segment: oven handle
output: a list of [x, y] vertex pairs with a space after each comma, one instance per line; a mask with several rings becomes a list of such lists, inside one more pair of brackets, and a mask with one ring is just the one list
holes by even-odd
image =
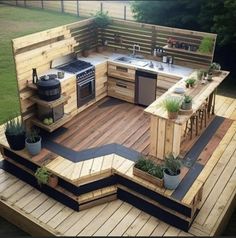
[[78, 82], [78, 85], [81, 86], [82, 86], [90, 82], [91, 82], [95, 81], [94, 77], [93, 79], [89, 78], [91, 79], [87, 79], [87, 80], [82, 82]]

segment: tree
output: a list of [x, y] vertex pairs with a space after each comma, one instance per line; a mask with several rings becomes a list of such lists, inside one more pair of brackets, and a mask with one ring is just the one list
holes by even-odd
[[218, 34], [218, 43], [220, 46], [231, 45], [235, 45], [236, 41], [236, 0], [199, 0], [195, 1], [191, 0], [177, 0], [173, 1], [163, 0], [161, 1], [136, 1], [132, 4], [132, 8], [134, 13], [135, 18], [139, 21], [143, 22], [156, 24], [173, 27], [183, 28], [193, 30], [198, 30], [212, 32]]

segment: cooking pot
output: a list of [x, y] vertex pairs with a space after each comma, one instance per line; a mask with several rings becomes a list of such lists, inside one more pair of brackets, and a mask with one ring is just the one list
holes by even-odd
[[43, 76], [45, 77], [41, 77], [39, 81], [38, 81], [36, 85], [38, 90], [38, 95], [40, 99], [47, 101], [52, 101], [57, 99], [60, 98], [61, 94], [61, 85], [59, 80], [55, 79], [50, 79], [49, 76]]

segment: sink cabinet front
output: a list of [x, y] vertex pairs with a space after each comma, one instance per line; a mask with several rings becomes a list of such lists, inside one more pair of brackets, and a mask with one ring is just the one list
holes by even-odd
[[135, 82], [135, 75], [136, 69], [134, 67], [130, 66], [125, 66], [118, 64], [109, 62], [108, 65], [108, 76], [109, 76], [121, 79], [132, 82]]
[[132, 103], [134, 103], [135, 99], [135, 84], [133, 81], [133, 83], [128, 81], [122, 80], [116, 78], [110, 77], [108, 77], [108, 96], [110, 96], [116, 98]]

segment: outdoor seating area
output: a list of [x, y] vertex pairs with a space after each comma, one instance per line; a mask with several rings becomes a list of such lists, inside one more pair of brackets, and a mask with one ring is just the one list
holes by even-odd
[[[12, 40], [20, 105], [20, 116], [9, 120], [6, 124], [0, 126], [0, 207], [4, 212], [6, 218], [30, 233], [40, 235], [89, 236], [125, 235], [134, 236], [164, 235], [185, 236], [219, 235], [235, 203], [235, 178], [236, 158], [235, 143], [236, 129], [235, 98], [217, 95], [217, 89], [230, 73], [213, 62], [216, 34], [186, 30], [113, 19], [107, 25], [99, 26], [96, 17], [21, 37]], [[201, 52], [200, 47], [206, 38], [211, 40], [211, 48], [209, 52]], [[170, 39], [184, 43], [185, 48], [178, 47]], [[88, 56], [84, 52], [89, 44]]]

